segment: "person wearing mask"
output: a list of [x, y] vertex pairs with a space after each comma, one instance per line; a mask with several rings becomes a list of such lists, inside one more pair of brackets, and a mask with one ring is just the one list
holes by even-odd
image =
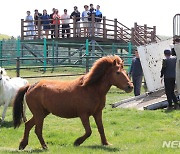
[[55, 13], [56, 9], [54, 7], [52, 10], [52, 14], [51, 12], [50, 17], [51, 31], [51, 37], [52, 39], [55, 35], [55, 25], [53, 25], [53, 16]]
[[165, 91], [167, 98], [168, 104], [168, 108], [166, 109], [171, 110], [172, 108], [172, 102], [174, 102], [174, 107], [175, 109], [179, 109], [179, 106], [177, 102], [178, 102], [174, 92], [175, 86], [176, 67], [176, 56], [172, 56], [170, 50], [164, 50], [164, 53], [165, 59], [163, 59], [162, 67], [161, 72], [161, 76], [160, 76], [161, 78], [164, 77], [164, 81]]
[[41, 17], [43, 28], [43, 30], [45, 31], [45, 35], [47, 39], [48, 38], [50, 26], [50, 17], [47, 13], [47, 11], [45, 8], [43, 11], [43, 15]]
[[25, 12], [27, 13], [27, 15], [25, 19], [25, 20], [27, 24], [27, 30], [26, 35], [29, 36], [28, 39], [33, 39], [34, 36], [35, 38], [35, 30], [34, 26], [33, 17], [31, 16], [31, 12], [29, 11]]
[[82, 18], [84, 30], [84, 37], [88, 36], [88, 23], [89, 25], [88, 21], [88, 17], [89, 9], [88, 11], [89, 7], [88, 5], [84, 5], [84, 9], [85, 9], [82, 13]]
[[96, 11], [95, 14], [95, 35], [98, 36], [99, 36], [101, 24], [102, 16], [102, 12], [100, 10], [100, 5], [97, 5]]
[[75, 17], [76, 21], [75, 20], [76, 24], [75, 22], [76, 26], [75, 24], [76, 29], [76, 37], [79, 37], [80, 35], [80, 21], [79, 23], [80, 19], [80, 12], [78, 11], [78, 7], [76, 6], [74, 6], [74, 11], [71, 13], [70, 18], [74, 19]]
[[63, 39], [65, 34], [66, 34], [68, 39], [70, 36], [70, 24], [69, 26], [70, 20], [70, 15], [67, 14], [67, 9], [64, 9], [64, 13], [61, 17], [62, 25], [62, 37]]
[[59, 38], [59, 34], [60, 22], [60, 17], [58, 9], [56, 9], [54, 14], [53, 17], [53, 25], [56, 27], [55, 25], [57, 24], [58, 25], [57, 29], [58, 27], [58, 34], [57, 34]]
[[136, 96], [140, 95], [142, 82], [143, 72], [140, 60], [139, 55], [137, 50], [135, 50], [135, 57], [133, 58], [129, 74], [130, 78], [132, 75], [132, 79], [134, 87], [134, 95]]

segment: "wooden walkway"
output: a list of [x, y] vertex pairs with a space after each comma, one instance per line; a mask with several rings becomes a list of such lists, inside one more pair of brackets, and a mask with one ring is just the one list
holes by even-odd
[[[69, 24], [70, 28], [70, 38], [62, 38], [62, 24], [59, 25], [55, 24], [53, 29], [51, 24], [48, 26], [52, 27], [49, 29], [49, 33], [47, 39], [52, 39], [51, 37], [51, 33], [52, 29], [55, 33], [54, 39], [55, 39], [59, 41], [63, 41], [67, 40], [67, 42], [70, 41], [74, 41], [72, 42], [79, 41], [84, 42], [87, 38], [90, 40], [95, 40], [99, 42], [108, 42], [126, 43], [130, 42], [134, 45], [138, 45], [136, 46], [142, 45], [160, 40], [156, 35], [156, 26], [150, 27], [149, 27], [145, 24], [142, 26], [135, 23], [133, 28], [129, 28], [123, 24], [121, 23], [116, 19], [112, 20], [110, 19], [106, 19], [106, 17], [103, 17], [101, 22], [99, 23], [101, 27], [97, 29], [94, 14], [91, 19], [91, 21], [87, 22], [90, 26], [91, 25], [88, 29], [88, 33], [84, 33], [84, 22], [81, 20], [77, 23], [81, 25], [79, 30], [76, 26], [76, 18], [70, 19], [71, 22]], [[21, 19], [21, 40], [30, 40], [28, 41], [41, 39], [45, 37], [45, 33], [42, 29], [43, 24], [40, 23], [44, 22], [40, 19], [37, 21], [33, 21], [33, 23], [38, 22], [38, 24], [35, 28], [30, 30], [29, 21], [25, 21], [24, 19]], [[61, 20], [60, 23], [62, 23]]]

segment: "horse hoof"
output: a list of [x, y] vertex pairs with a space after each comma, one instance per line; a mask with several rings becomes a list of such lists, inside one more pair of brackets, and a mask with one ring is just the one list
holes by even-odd
[[43, 147], [42, 148], [45, 150], [49, 149], [48, 148], [46, 144], [45, 144], [41, 146]]
[[77, 140], [74, 142], [74, 146], [80, 146], [80, 144]]
[[108, 142], [104, 143], [103, 142], [103, 146], [112, 146], [112, 144]]
[[28, 144], [24, 144], [22, 141], [19, 146], [19, 150], [24, 150], [24, 149], [27, 145]]

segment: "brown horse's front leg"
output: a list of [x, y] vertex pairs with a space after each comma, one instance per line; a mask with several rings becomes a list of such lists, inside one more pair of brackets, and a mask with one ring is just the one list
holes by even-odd
[[85, 134], [77, 139], [76, 140], [74, 143], [74, 146], [78, 146], [84, 142], [92, 133], [89, 120], [89, 116], [85, 115], [81, 116], [80, 118], [85, 129]]
[[93, 116], [95, 120], [96, 124], [98, 128], [99, 134], [100, 132], [101, 140], [102, 144], [105, 145], [112, 145], [109, 143], [108, 142], [105, 135], [104, 130], [103, 124], [102, 121], [102, 110], [101, 110], [99, 111], [94, 115]]

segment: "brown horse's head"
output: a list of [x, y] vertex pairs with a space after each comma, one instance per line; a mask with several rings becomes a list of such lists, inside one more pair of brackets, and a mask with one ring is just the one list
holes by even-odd
[[130, 92], [133, 90], [133, 85], [130, 80], [128, 76], [127, 75], [126, 71], [124, 69], [124, 61], [118, 56], [114, 56], [114, 59], [112, 63], [112, 69], [110, 69], [110, 81], [112, 85], [116, 86], [121, 89], [124, 90], [124, 91], [129, 93]]

